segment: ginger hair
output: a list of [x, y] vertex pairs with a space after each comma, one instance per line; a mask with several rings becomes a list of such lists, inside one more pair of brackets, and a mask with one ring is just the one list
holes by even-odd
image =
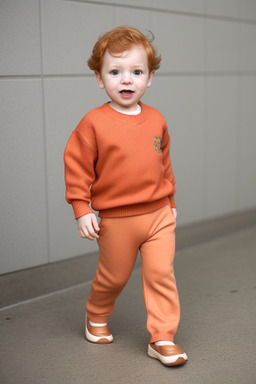
[[115, 28], [104, 34], [100, 36], [98, 40], [94, 46], [91, 56], [87, 62], [90, 69], [96, 72], [100, 73], [101, 71], [103, 60], [104, 55], [107, 50], [112, 54], [116, 55], [128, 50], [131, 49], [132, 45], [138, 45], [143, 46], [147, 54], [148, 62], [148, 68], [150, 73], [156, 70], [160, 67], [161, 56], [157, 54], [155, 47], [153, 46], [154, 36], [152, 32], [150, 32], [151, 37], [147, 37], [143, 34], [137, 29], [132, 27], [124, 26], [119, 27]]

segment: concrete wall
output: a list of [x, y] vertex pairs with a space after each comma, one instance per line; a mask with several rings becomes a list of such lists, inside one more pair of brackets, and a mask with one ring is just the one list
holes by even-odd
[[60, 0], [0, 0], [0, 42], [1, 142], [0, 167], [1, 173], [0, 192], [1, 196], [0, 209], [0, 273], [5, 273], [52, 262], [95, 251], [96, 244], [78, 237], [71, 207], [66, 204], [64, 199], [63, 156], [64, 147], [72, 131], [86, 112], [107, 100], [103, 90], [98, 89], [93, 75], [86, 66], [86, 61], [99, 34], [113, 27], [125, 24], [137, 27], [143, 31], [152, 30], [156, 36], [155, 43], [163, 58], [162, 65], [143, 101], [160, 109], [167, 119], [172, 140], [171, 154], [177, 183], [178, 226], [256, 207], [256, 107], [256, 0], [250, 0], [139, 0], [84, 1]]

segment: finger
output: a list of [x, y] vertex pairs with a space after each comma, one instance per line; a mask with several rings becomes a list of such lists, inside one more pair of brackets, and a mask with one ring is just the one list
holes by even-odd
[[80, 229], [79, 234], [81, 238], [86, 238], [87, 237], [85, 233], [83, 233], [85, 232], [81, 230]]
[[177, 215], [177, 210], [174, 208], [172, 208], [172, 212], [175, 219], [176, 221]]
[[98, 234], [97, 234], [91, 224], [90, 226], [89, 226], [86, 228], [89, 236], [90, 236], [90, 239], [99, 238]]
[[93, 229], [96, 231], [94, 232], [99, 232], [100, 229], [98, 223], [96, 216], [93, 216], [92, 219], [92, 223]]
[[90, 235], [86, 229], [81, 229], [79, 232], [81, 238], [86, 238], [90, 240], [91, 240], [95, 239]]
[[94, 215], [92, 218], [92, 224], [95, 230], [98, 231], [100, 230], [96, 216]]
[[93, 238], [99, 238], [99, 237], [98, 233], [93, 230], [93, 231], [88, 234]]

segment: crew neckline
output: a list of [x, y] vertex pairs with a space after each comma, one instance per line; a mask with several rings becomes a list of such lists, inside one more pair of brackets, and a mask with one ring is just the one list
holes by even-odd
[[137, 115], [133, 115], [125, 114], [116, 110], [110, 106], [108, 102], [104, 103], [100, 108], [106, 113], [110, 116], [115, 119], [124, 122], [122, 123], [127, 123], [136, 125], [141, 123], [145, 121], [147, 114], [145, 110], [146, 105], [139, 101], [138, 103], [141, 108], [141, 112]]
[[134, 116], [136, 116], [140, 114], [141, 112], [141, 107], [139, 103], [137, 105], [136, 111], [126, 111], [128, 112], [121, 111], [117, 108], [114, 108], [111, 104], [111, 102], [108, 102], [109, 106], [116, 111], [125, 115]]

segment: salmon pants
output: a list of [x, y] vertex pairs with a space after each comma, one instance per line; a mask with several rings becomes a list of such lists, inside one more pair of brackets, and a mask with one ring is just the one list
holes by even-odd
[[100, 230], [98, 242], [100, 252], [98, 268], [94, 277], [89, 298], [87, 302], [87, 316], [92, 322], [105, 323], [114, 310], [115, 301], [125, 286], [132, 272], [137, 256], [138, 250], [140, 250], [142, 265], [142, 277], [144, 298], [147, 315], [147, 329], [151, 336], [150, 343], [162, 340], [172, 340], [177, 330], [180, 318], [180, 307], [173, 266], [175, 247], [175, 231], [176, 223], [170, 206], [166, 205], [154, 212], [130, 217], [112, 218], [102, 218], [100, 225]]

